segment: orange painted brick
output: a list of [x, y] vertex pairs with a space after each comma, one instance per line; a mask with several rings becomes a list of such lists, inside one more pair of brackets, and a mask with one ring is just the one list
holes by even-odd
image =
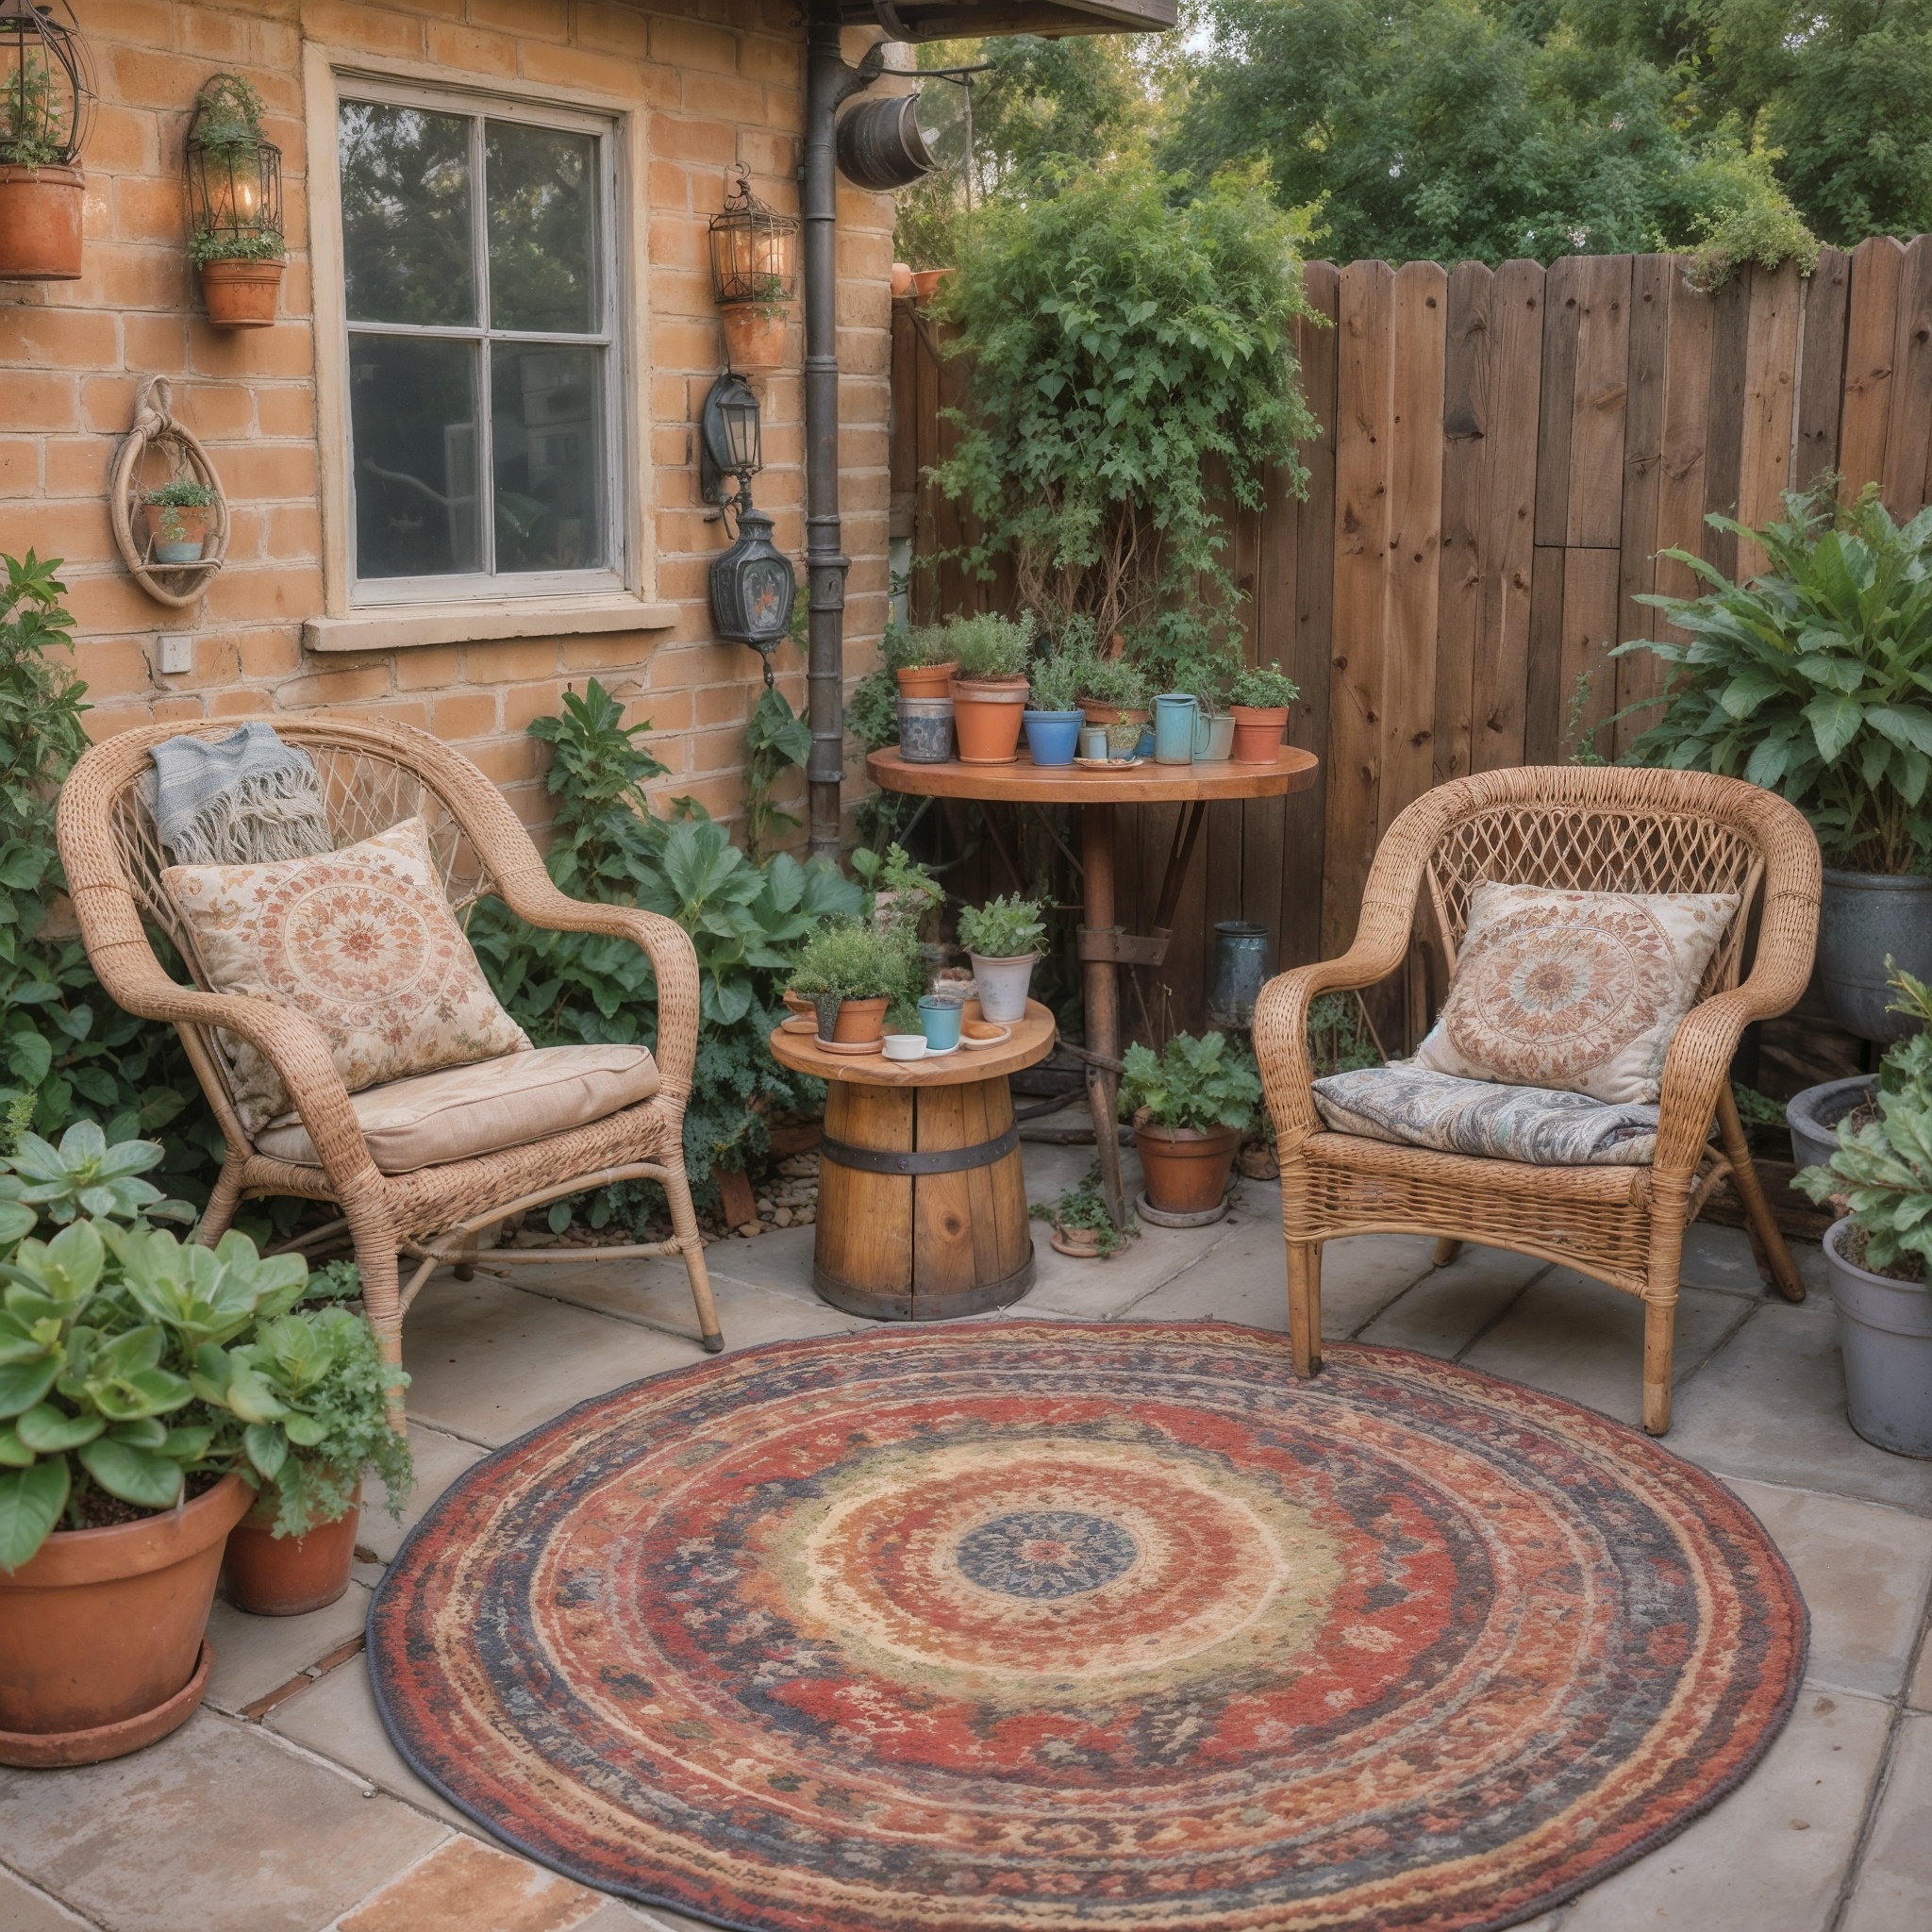
[[509, 739], [466, 747], [466, 754], [488, 777], [500, 786], [530, 780], [537, 772], [535, 741], [527, 739]]
[[322, 536], [320, 510], [313, 503], [273, 508], [266, 517], [265, 552], [270, 558], [312, 560], [319, 555]]
[[475, 74], [508, 75], [516, 73], [517, 44], [511, 36], [432, 22], [427, 26], [427, 56], [434, 64]]
[[146, 691], [155, 684], [143, 639], [121, 637], [76, 639], [75, 667], [97, 699], [102, 695], [126, 696]]
[[497, 700], [493, 693], [463, 691], [444, 693], [436, 697], [431, 707], [429, 728], [438, 738], [450, 742], [493, 734], [497, 729]]
[[650, 208], [657, 210], [688, 214], [693, 206], [691, 175], [683, 165], [654, 157], [647, 169], [647, 196]]
[[729, 123], [720, 120], [689, 118], [662, 113], [653, 122], [657, 150], [669, 158], [727, 166], [737, 159], [736, 131]]
[[209, 715], [217, 718], [256, 716], [267, 713], [272, 708], [272, 694], [265, 689], [248, 687], [236, 687], [213, 692], [209, 698]]
[[0, 438], [0, 495], [11, 497], [36, 493], [40, 486], [41, 444], [35, 440], [25, 438]]
[[693, 692], [696, 721], [703, 725], [715, 725], [732, 722], [741, 726], [748, 720], [754, 687], [748, 682], [741, 685], [723, 685], [701, 688]]
[[82, 724], [92, 742], [99, 742], [121, 732], [148, 724], [154, 721], [153, 713], [148, 704], [95, 705], [82, 713]]
[[430, 722], [430, 705], [426, 699], [392, 698], [357, 707], [358, 718], [428, 730]]
[[303, 661], [298, 636], [292, 629], [276, 628], [257, 630], [243, 635], [239, 643], [240, 673], [243, 677], [254, 680], [277, 680], [290, 676], [300, 669]]
[[0, 552], [20, 555], [32, 546], [42, 558], [53, 556], [68, 559], [101, 558], [111, 553], [113, 541], [104, 497], [37, 501], [10, 498], [0, 504]]
[[199, 382], [177, 392], [175, 407], [178, 419], [205, 441], [245, 436], [255, 426], [255, 400], [252, 389], [240, 383]]
[[258, 621], [299, 623], [322, 608], [322, 586], [319, 569], [307, 565], [283, 561], [265, 568], [225, 570], [210, 584], [206, 602], [210, 621], [228, 623]]
[[308, 38], [360, 53], [385, 53], [405, 58], [421, 57], [425, 40], [422, 20], [384, 9], [340, 4], [338, 0], [308, 0], [303, 9], [303, 29]]
[[540, 850], [547, 849], [549, 839], [539, 835], [548, 831], [554, 823], [555, 801], [543, 787], [532, 784], [501, 788], [503, 798], [532, 835]]
[[524, 732], [535, 719], [557, 715], [560, 710], [564, 685], [559, 679], [507, 690], [503, 692], [501, 721], [505, 732]]
[[678, 785], [675, 788], [661, 788], [667, 800], [674, 793], [690, 796], [714, 818], [728, 824], [742, 816], [743, 803], [741, 779], [723, 774]]
[[526, 40], [519, 43], [519, 71], [524, 77], [542, 85], [580, 89], [591, 94], [612, 95], [632, 92], [640, 71], [637, 63], [616, 55]]
[[108, 96], [128, 105], [161, 108], [177, 114], [191, 104], [207, 75], [206, 62], [138, 45], [95, 42], [95, 57], [103, 72]]
[[249, 22], [242, 16], [225, 13], [208, 7], [197, 6], [177, 8], [177, 47], [206, 58], [232, 62], [245, 61], [254, 49]]
[[650, 21], [650, 51], [652, 58], [667, 66], [701, 69], [726, 75], [738, 74], [741, 36], [724, 28], [683, 18], [657, 16]]
[[684, 91], [684, 105], [692, 111], [750, 125], [761, 125], [767, 118], [765, 90], [759, 83], [720, 74], [695, 72], [688, 77]]
[[187, 304], [190, 272], [186, 249], [179, 245], [89, 242], [91, 275], [89, 278], [90, 298], [99, 306], [119, 309], [179, 309]]
[[111, 574], [100, 571], [81, 575], [71, 569], [63, 574], [68, 585], [65, 601], [75, 619], [76, 636], [116, 632], [138, 632], [154, 627], [158, 608], [121, 568], [116, 561]]
[[200, 694], [183, 694], [156, 698], [150, 708], [150, 716], [155, 724], [191, 724], [198, 722], [207, 715], [206, 701]]
[[314, 498], [318, 490], [317, 453], [311, 444], [278, 444], [252, 441], [223, 448], [214, 458], [225, 491], [231, 498], [262, 501], [291, 498]]
[[605, 4], [605, 0], [578, 0], [574, 13], [574, 40], [586, 48], [618, 53], [636, 58], [645, 58], [648, 52], [646, 21], [636, 8]]
[[0, 308], [0, 360], [20, 360], [46, 368], [81, 369], [111, 368], [119, 364], [119, 342], [114, 317], [104, 313], [24, 304]]
[[307, 439], [315, 435], [315, 408], [312, 391], [308, 386], [291, 385], [262, 386], [255, 391], [258, 427], [264, 437]]
[[190, 354], [194, 367], [204, 373], [253, 379], [267, 377], [307, 377], [312, 369], [312, 344], [307, 321], [285, 318], [272, 328], [246, 330], [217, 330], [208, 325], [200, 312], [193, 317]]
[[473, 25], [498, 28], [520, 37], [543, 37], [558, 41], [567, 40], [569, 29], [567, 0], [471, 0], [468, 16]]
[[123, 241], [181, 241], [186, 227], [185, 190], [180, 178], [169, 176], [122, 175], [113, 184], [114, 233]]
[[100, 45], [109, 41], [132, 42], [158, 49], [170, 46], [173, 38], [171, 29], [175, 9], [161, 0], [91, 0], [87, 9], [86, 32], [92, 42]]
[[394, 654], [394, 668], [398, 688], [408, 690], [449, 687], [458, 681], [460, 662], [458, 647], [452, 645], [404, 648]]
[[87, 174], [152, 171], [158, 164], [158, 133], [154, 116], [105, 101], [98, 106], [88, 134], [83, 162]]
[[648, 720], [653, 729], [654, 749], [657, 737], [688, 732], [691, 728], [692, 711], [691, 693], [683, 691], [658, 692], [627, 708], [636, 714], [627, 721], [635, 724], [641, 717]]
[[289, 710], [371, 701], [389, 696], [391, 686], [387, 665], [368, 665], [360, 668], [336, 669], [287, 680], [275, 688], [276, 709]]
[[122, 338], [127, 366], [148, 374], [174, 374], [186, 370], [188, 359], [188, 319], [182, 314], [129, 312], [121, 316]]
[[548, 678], [556, 675], [558, 666], [558, 652], [557, 641], [528, 641], [471, 644], [465, 655], [465, 671], [471, 681], [477, 684], [501, 684]]
[[74, 429], [79, 426], [78, 395], [76, 380], [68, 374], [33, 370], [0, 370], [0, 422], [12, 431]]

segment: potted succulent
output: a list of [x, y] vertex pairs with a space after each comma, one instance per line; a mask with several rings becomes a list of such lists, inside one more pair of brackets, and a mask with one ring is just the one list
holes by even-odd
[[84, 128], [82, 104], [86, 97], [80, 45], [69, 13], [63, 22], [50, 4], [17, 10], [24, 15], [10, 37], [16, 57], [0, 67], [0, 279], [76, 279], [82, 275], [84, 176], [76, 165]]
[[149, 529], [153, 561], [166, 566], [199, 562], [204, 553], [209, 527], [220, 501], [217, 491], [194, 478], [177, 478], [143, 493], [142, 499]]
[[1839, 1024], [1867, 1040], [1892, 1041], [1914, 1023], [1890, 1002], [1887, 958], [1923, 978], [1932, 977], [1932, 824], [1926, 808], [1932, 725], [1925, 683], [1932, 661], [1932, 509], [1899, 526], [1870, 487], [1850, 506], [1836, 501], [1830, 480], [1785, 498], [1785, 518], [1753, 533], [1725, 519], [1709, 520], [1763, 546], [1770, 568], [1747, 584], [1733, 584], [1709, 564], [1684, 552], [1668, 552], [1709, 587], [1694, 600], [1645, 595], [1690, 642], [1633, 640], [1618, 652], [1651, 651], [1674, 668], [1669, 709], [1632, 747], [1639, 762], [1733, 774], [1777, 791], [1807, 813], [1826, 858], [1817, 961], [1826, 1002]]
[[281, 211], [279, 150], [261, 135], [261, 97], [250, 82], [234, 74], [220, 74], [205, 84], [197, 97], [187, 143], [192, 258], [198, 270], [209, 322], [219, 327], [268, 327], [275, 318], [286, 254]]
[[1009, 1024], [1024, 1020], [1031, 969], [1038, 960], [1045, 931], [1038, 904], [1002, 895], [978, 908], [963, 908], [958, 916], [958, 938], [971, 958], [984, 1020], [996, 1024]]
[[1016, 623], [989, 612], [952, 622], [949, 642], [958, 666], [949, 682], [959, 760], [974, 763], [1014, 762], [1030, 687], [1025, 668], [1035, 628], [1030, 612]]
[[1235, 1153], [1262, 1099], [1261, 1081], [1251, 1056], [1223, 1034], [1210, 1033], [1199, 1038], [1176, 1034], [1158, 1055], [1141, 1043], [1125, 1050], [1122, 1097], [1132, 1122], [1145, 1181], [1147, 1208], [1161, 1214], [1210, 1216], [1220, 1210]]
[[229, 1531], [251, 1506], [242, 1466], [282, 1431], [283, 1408], [237, 1357], [267, 1327], [291, 1315], [308, 1276], [300, 1257], [261, 1257], [245, 1236], [230, 1231], [215, 1248], [182, 1244], [148, 1218], [190, 1213], [140, 1177], [164, 1151], [145, 1141], [108, 1144], [98, 1125], [76, 1123], [56, 1146], [24, 1133], [0, 1172], [0, 1762], [28, 1765], [89, 1764], [140, 1748], [180, 1725], [198, 1704], [208, 1660], [202, 1637]]
[[1096, 656], [1086, 658], [1079, 681], [1079, 695], [1085, 724], [1106, 728], [1109, 754], [1118, 759], [1133, 756], [1150, 718], [1147, 680], [1141, 669], [1124, 658]]
[[811, 1001], [817, 1012], [819, 1043], [834, 1049], [865, 1053], [879, 1051], [889, 1008], [912, 993], [913, 952], [909, 936], [904, 927], [882, 928], [858, 923], [824, 926], [805, 944], [791, 978], [791, 991]]
[[765, 276], [751, 296], [724, 303], [720, 310], [730, 368], [741, 375], [769, 375], [783, 367], [791, 298], [786, 279], [775, 274]]
[[1300, 693], [1297, 685], [1281, 671], [1277, 661], [1265, 666], [1244, 670], [1231, 681], [1228, 696], [1234, 721], [1232, 757], [1236, 762], [1273, 763], [1278, 757], [1291, 708]]
[[1032, 763], [1041, 767], [1072, 765], [1084, 716], [1079, 704], [1079, 684], [1084, 666], [1079, 660], [1057, 654], [1037, 661], [1031, 675], [1029, 702], [1023, 720]]
[[[1881, 1067], [1875, 1117], [1857, 1125], [1840, 1121], [1837, 1146], [1825, 1164], [1801, 1170], [1794, 1183], [1817, 1202], [1830, 1201], [1843, 1211], [1823, 1240], [1845, 1372], [1848, 1416], [1857, 1432], [1881, 1448], [1914, 1457], [1932, 1457], [1932, 1291], [1927, 1262], [1932, 1262], [1932, 1037], [1922, 1032], [1893, 1047]], [[1902, 972], [1893, 979], [1900, 1017], [1924, 1024], [1932, 1019], [1932, 987]]]

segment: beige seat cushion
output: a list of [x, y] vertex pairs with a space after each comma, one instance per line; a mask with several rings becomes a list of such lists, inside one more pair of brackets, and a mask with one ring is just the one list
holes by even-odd
[[[529, 1048], [527, 1037], [495, 998], [449, 906], [424, 820], [415, 816], [344, 850], [306, 858], [254, 865], [191, 865], [166, 868], [161, 882], [186, 923], [208, 983], [214, 991], [257, 995], [304, 1013], [323, 1030], [337, 1070], [351, 1091]], [[238, 1111], [250, 1133], [284, 1112], [291, 1103], [273, 1064], [247, 1042], [224, 1034]]]
[[[397, 1174], [517, 1146], [591, 1123], [658, 1093], [660, 1079], [651, 1053], [640, 1046], [585, 1045], [536, 1049], [399, 1080], [351, 1096], [377, 1170]], [[259, 1154], [299, 1165], [320, 1165], [313, 1144], [296, 1114], [287, 1114], [270, 1124], [254, 1141]]]

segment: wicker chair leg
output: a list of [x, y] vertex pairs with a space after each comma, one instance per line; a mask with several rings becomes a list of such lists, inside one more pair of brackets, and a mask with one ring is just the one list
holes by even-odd
[[681, 1158], [667, 1161], [663, 1183], [671, 1210], [674, 1231], [680, 1244], [700, 1326], [702, 1344], [707, 1353], [722, 1352], [724, 1342], [710, 1287], [702, 1239]]
[[1804, 1302], [1807, 1293], [1772, 1211], [1751, 1157], [1729, 1082], [1721, 1089], [1717, 1111], [1723, 1145], [1732, 1166], [1732, 1181], [1742, 1205], [1755, 1240], [1760, 1270], [1789, 1303]]
[[1463, 1244], [1459, 1240], [1444, 1237], [1437, 1240], [1433, 1249], [1432, 1265], [1438, 1268], [1446, 1267], [1453, 1263], [1460, 1254]]
[[[393, 1368], [401, 1368], [403, 1313], [399, 1292], [398, 1240], [385, 1214], [351, 1208], [347, 1212], [360, 1278], [365, 1314], [375, 1336], [383, 1361]], [[399, 1434], [408, 1435], [404, 1392], [399, 1389], [391, 1391], [387, 1404], [389, 1420]]]
[[1670, 1429], [1671, 1417], [1675, 1295], [1668, 1302], [1644, 1298], [1644, 1328], [1642, 1409], [1642, 1427], [1652, 1436], [1662, 1436]]
[[229, 1228], [241, 1200], [242, 1173], [245, 1157], [237, 1155], [231, 1151], [226, 1158], [208, 1204], [196, 1224], [193, 1239], [202, 1245], [213, 1247]]
[[1288, 1288], [1292, 1367], [1298, 1377], [1311, 1377], [1321, 1372], [1321, 1291], [1322, 1244], [1291, 1242], [1287, 1247]]

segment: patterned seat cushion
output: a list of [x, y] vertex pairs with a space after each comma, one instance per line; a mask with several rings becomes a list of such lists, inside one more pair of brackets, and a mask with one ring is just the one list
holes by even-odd
[[1654, 1157], [1659, 1109], [1654, 1105], [1607, 1103], [1576, 1092], [1463, 1078], [1433, 1071], [1411, 1061], [1324, 1076], [1313, 1083], [1314, 1101], [1324, 1123], [1333, 1131], [1446, 1152], [1550, 1166], [1649, 1165]]
[[1441, 1014], [1415, 1055], [1418, 1067], [1469, 1079], [1573, 1091], [1611, 1103], [1656, 1104], [1666, 1053], [1740, 905], [1737, 893], [1634, 894], [1577, 892], [1510, 884], [1483, 884], [1472, 892], [1466, 932]]
[[[166, 868], [161, 882], [186, 923], [207, 983], [217, 991], [256, 995], [305, 1013], [326, 1036], [335, 1066], [351, 1092], [406, 1076], [531, 1049], [529, 1039], [496, 1000], [448, 904], [424, 822], [419, 816], [341, 851], [311, 858], [253, 865], [184, 865]], [[251, 1135], [289, 1108], [291, 1100], [274, 1065], [248, 1042], [224, 1035], [238, 1111]]]

